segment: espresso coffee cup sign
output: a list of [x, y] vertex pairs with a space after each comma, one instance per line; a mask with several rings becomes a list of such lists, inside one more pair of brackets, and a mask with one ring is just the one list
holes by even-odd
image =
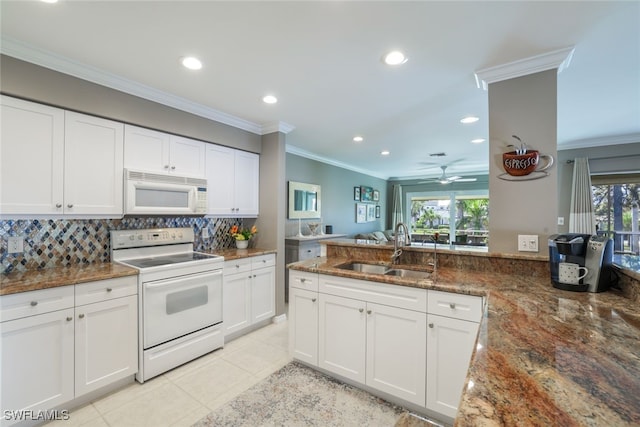
[[540, 155], [537, 150], [528, 150], [523, 154], [519, 154], [515, 151], [503, 153], [503, 167], [508, 174], [514, 176], [523, 176], [528, 175], [535, 171], [543, 171], [549, 168], [553, 165], [553, 157], [549, 155]]
[[[564, 262], [559, 264], [559, 282], [567, 284], [578, 285], [581, 279], [582, 279], [588, 274], [588, 270], [586, 267], [582, 267], [575, 263], [568, 263]], [[581, 276], [580, 274], [581, 270], [585, 272]]]

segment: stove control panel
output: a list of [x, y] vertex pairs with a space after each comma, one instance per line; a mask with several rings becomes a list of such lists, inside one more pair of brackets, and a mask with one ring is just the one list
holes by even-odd
[[193, 243], [194, 239], [194, 233], [192, 228], [164, 228], [160, 229], [123, 230], [111, 231], [111, 247], [117, 249], [122, 248], [127, 248], [164, 245], [178, 243]]

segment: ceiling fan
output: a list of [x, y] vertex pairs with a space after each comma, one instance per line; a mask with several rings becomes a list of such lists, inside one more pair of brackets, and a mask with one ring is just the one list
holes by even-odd
[[454, 182], [473, 182], [477, 180], [476, 178], [464, 178], [460, 176], [447, 176], [446, 171], [447, 165], [443, 165], [439, 167], [442, 169], [442, 175], [438, 178], [433, 178], [428, 180], [417, 182], [420, 184], [425, 183], [438, 182], [442, 184], [448, 184]]

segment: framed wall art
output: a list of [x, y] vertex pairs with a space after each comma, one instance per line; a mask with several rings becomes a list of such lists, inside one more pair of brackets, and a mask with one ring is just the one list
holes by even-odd
[[378, 202], [380, 199], [380, 194], [378, 190], [373, 190], [373, 200], [374, 202]]
[[356, 206], [356, 223], [363, 223], [367, 222], [367, 204], [357, 203]]
[[373, 201], [373, 188], [364, 186], [360, 186], [360, 201], [366, 202], [370, 202]]
[[360, 189], [360, 187], [354, 187], [354, 200], [356, 201], [360, 201], [361, 194]]
[[376, 215], [375, 217], [376, 211], [376, 205], [370, 204], [367, 205], [367, 211], [366, 218], [367, 222], [370, 222], [375, 221]]

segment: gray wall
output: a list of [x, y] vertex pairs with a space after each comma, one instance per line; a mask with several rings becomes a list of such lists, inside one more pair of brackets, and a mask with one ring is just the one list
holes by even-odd
[[502, 154], [510, 149], [505, 146], [514, 142], [512, 135], [517, 135], [531, 148], [538, 150], [541, 154], [552, 155], [555, 159], [557, 152], [557, 71], [554, 69], [490, 84], [488, 89], [489, 109], [490, 168], [489, 173], [490, 207], [489, 233], [489, 252], [518, 253], [518, 234], [539, 235], [539, 253], [545, 253], [544, 243], [549, 235], [557, 231], [558, 198], [557, 165], [548, 170], [549, 175], [540, 179], [521, 181], [510, 181], [498, 178], [504, 171], [502, 164]]
[[[386, 220], [387, 184], [385, 180], [288, 153], [286, 157], [286, 182], [293, 181], [320, 185], [322, 192], [321, 209], [322, 221], [324, 225], [333, 225], [333, 234], [346, 234], [350, 235], [385, 229]], [[381, 217], [374, 222], [362, 223], [355, 223], [355, 211], [354, 190], [355, 186], [369, 186], [380, 191], [380, 195]], [[287, 220], [286, 235], [291, 236], [297, 233], [298, 220]], [[308, 229], [302, 228], [303, 234], [309, 234]]]
[[558, 232], [566, 234], [569, 230], [569, 221], [572, 185], [573, 171], [573, 164], [568, 164], [566, 161], [581, 157], [586, 157], [590, 159], [589, 163], [591, 174], [626, 173], [631, 172], [636, 173], [640, 173], [640, 142], [634, 143], [565, 150], [558, 151], [558, 216], [564, 217], [564, 225], [558, 227]]

